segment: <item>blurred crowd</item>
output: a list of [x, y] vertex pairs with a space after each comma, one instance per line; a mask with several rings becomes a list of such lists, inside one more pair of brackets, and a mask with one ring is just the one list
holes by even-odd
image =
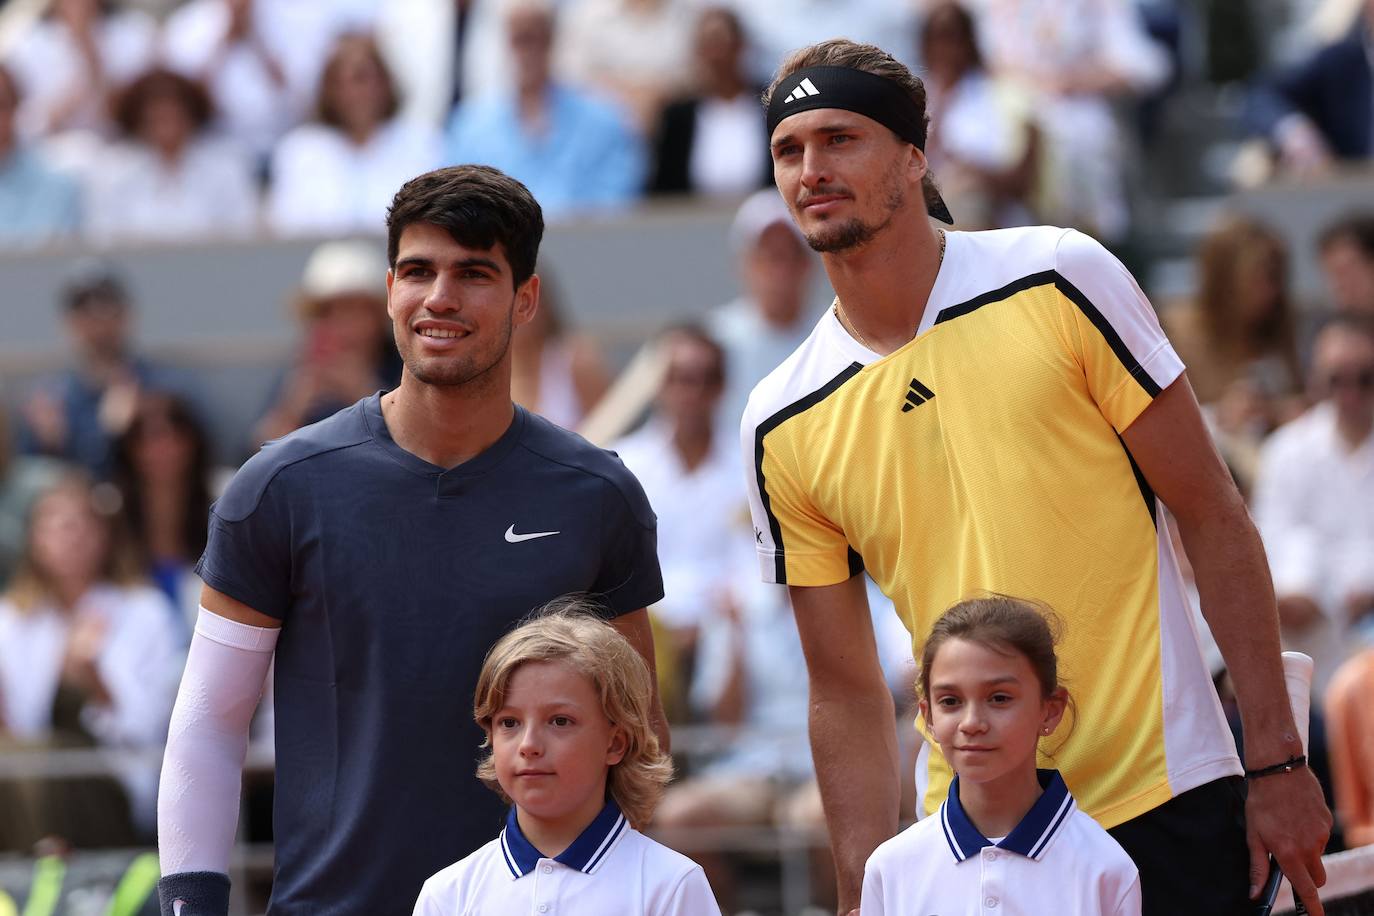
[[[239, 454], [319, 419], [400, 378], [385, 308], [385, 257], [373, 242], [391, 195], [411, 175], [445, 163], [489, 162], [526, 182], [553, 221], [606, 213], [654, 196], [704, 196], [739, 205], [729, 235], [740, 295], [728, 303], [702, 303], [695, 321], [665, 329], [620, 377], [545, 271], [541, 313], [513, 339], [515, 399], [571, 429], [598, 430], [641, 480], [656, 511], [667, 598], [653, 609], [664, 702], [675, 725], [713, 725], [709, 745], [685, 758], [656, 823], [662, 829], [733, 826], [823, 827], [806, 740], [806, 671], [784, 589], [759, 582], [744, 491], [737, 427], [750, 389], [806, 337], [827, 303], [815, 297], [817, 264], [773, 188], [757, 93], [788, 49], [835, 34], [876, 41], [922, 69], [933, 114], [929, 157], [961, 230], [1043, 222], [1077, 226], [1114, 245], [1132, 228], [1131, 160], [1149, 140], [1150, 106], [1176, 85], [1199, 8], [1179, 1], [1083, 0], [796, 0], [783, 16], [766, 0], [200, 0], [116, 3], [105, 0], [0, 1], [0, 250], [69, 243], [82, 249], [270, 236], [330, 237], [309, 256], [290, 302], [298, 339]], [[213, 402], [194, 373], [146, 358], [131, 332], [136, 306], [115, 259], [74, 261], [57, 302], [71, 364], [19, 395], [17, 412], [0, 415], [0, 748], [152, 749], [112, 764], [102, 779], [43, 780], [0, 773], [0, 850], [25, 850], [54, 833], [83, 848], [150, 842], [157, 762], [196, 608], [207, 508], [231, 469], [215, 466]], [[1355, 211], [1325, 226], [1314, 250], [1291, 250], [1276, 228], [1242, 215], [1225, 216], [1197, 246], [1193, 291], [1157, 305], [1226, 459], [1251, 504], [1272, 563], [1285, 644], [1316, 658], [1314, 746], [1348, 845], [1374, 843], [1374, 262], [1374, 211]], [[1243, 87], [1243, 120], [1268, 173], [1307, 178], [1374, 155], [1374, 1], [1205, 4], [1207, 26], [1251, 42], [1255, 54], [1238, 63], [1219, 52], [1208, 58], [1213, 77]], [[884, 596], [869, 588], [880, 652], [899, 708], [909, 708], [914, 670], [908, 637]], [[735, 890], [731, 857], [693, 850], [728, 903]], [[1317, 267], [1325, 284], [1315, 302], [1299, 299], [1292, 280], [1299, 261]], [[1288, 16], [1261, 31], [1254, 19], [1281, 5]]]

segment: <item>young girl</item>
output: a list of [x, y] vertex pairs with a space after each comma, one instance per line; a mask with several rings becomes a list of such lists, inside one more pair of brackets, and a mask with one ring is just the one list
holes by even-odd
[[615, 629], [591, 615], [592, 606], [564, 598], [498, 641], [483, 663], [474, 697], [474, 716], [485, 732], [492, 753], [479, 764], [477, 777], [513, 805], [502, 834], [466, 858], [432, 876], [421, 889], [414, 916], [500, 916], [513, 913], [553, 913], [572, 916], [720, 916], [702, 869], [689, 859], [645, 837], [636, 829], [647, 823], [671, 775], [671, 763], [650, 728], [651, 679], [646, 663]]
[[1063, 916], [1140, 916], [1142, 896], [1136, 867], [1119, 845], [1089, 815], [1079, 812], [1058, 771], [1035, 768], [1039, 739], [1056, 731], [1069, 700], [1058, 680], [1054, 638], [1045, 617], [1030, 603], [1003, 595], [964, 601], [948, 610], [935, 624], [923, 648], [918, 684], [920, 712], [930, 736], [937, 742], [956, 775], [936, 816], [928, 817], [877, 848], [867, 862], [861, 900], [862, 916], [889, 914], [986, 914], [1039, 916], [1051, 912]]

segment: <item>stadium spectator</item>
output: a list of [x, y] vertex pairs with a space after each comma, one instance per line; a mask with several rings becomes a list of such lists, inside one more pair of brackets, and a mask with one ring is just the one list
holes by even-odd
[[506, 38], [514, 63], [514, 85], [462, 101], [455, 110], [448, 131], [447, 159], [451, 162], [487, 164], [504, 171], [528, 186], [550, 220], [581, 212], [622, 208], [634, 202], [644, 183], [645, 156], [642, 142], [633, 129], [628, 114], [612, 103], [587, 94], [583, 89], [552, 80], [550, 68], [556, 18], [549, 0], [512, 0], [506, 14]]
[[324, 243], [312, 251], [292, 303], [303, 334], [292, 364], [276, 382], [267, 407], [254, 428], [252, 448], [323, 419], [381, 389], [395, 387], [401, 370], [386, 315], [386, 262], [375, 244], [350, 240]]
[[548, 271], [541, 269], [540, 307], [532, 319], [514, 331], [512, 339], [512, 399], [518, 404], [569, 430], [575, 430], [610, 388], [611, 377], [596, 341], [569, 328], [562, 302]]
[[60, 297], [64, 328], [72, 351], [71, 368], [40, 381], [23, 400], [18, 438], [20, 452], [58, 457], [84, 468], [100, 480], [111, 471], [112, 441], [130, 421], [140, 391], [167, 390], [188, 394], [188, 380], [178, 372], [135, 354], [129, 339], [134, 308], [122, 280], [108, 263], [90, 260], [75, 267], [67, 279]]
[[1331, 305], [1336, 311], [1370, 316], [1374, 316], [1374, 212], [1353, 212], [1324, 228], [1319, 237], [1318, 251]]
[[38, 152], [20, 138], [17, 126], [17, 114], [21, 101], [20, 85], [6, 67], [0, 65], [0, 247], [11, 249], [40, 246], [76, 234], [80, 217], [78, 187], [75, 181], [50, 169]]
[[1170, 68], [1165, 53], [1148, 38], [1129, 0], [982, 0], [978, 9], [984, 51], [990, 72], [1028, 91], [1043, 141], [1044, 193], [1037, 205], [1038, 217], [1054, 224], [1079, 227], [1107, 240], [1120, 239], [1128, 228], [1129, 217], [1122, 170], [1123, 140], [1112, 109], [1112, 99], [1138, 95], [1164, 84]]
[[53, 0], [43, 17], [15, 41], [7, 62], [21, 84], [25, 100], [20, 113], [21, 129], [31, 139], [69, 132], [107, 133], [112, 127], [107, 106], [109, 94], [152, 66], [156, 55], [157, 23], [148, 13], [138, 9], [118, 8], [107, 0]]
[[728, 586], [740, 564], [741, 545], [747, 545], [745, 493], [739, 477], [739, 460], [734, 439], [721, 433], [717, 413], [728, 369], [722, 347], [698, 327], [686, 326], [669, 329], [661, 339], [667, 365], [651, 418], [643, 427], [612, 446], [641, 483], [659, 521], [658, 552], [663, 573], [665, 598], [651, 608], [651, 617], [672, 637], [660, 651], [673, 651], [678, 682], [666, 686], [665, 700], [678, 701], [688, 683], [698, 635], [703, 622], [732, 600]]
[[22, 554], [30, 511], [37, 496], [58, 479], [65, 468], [61, 462], [46, 457], [22, 455], [14, 448], [8, 412], [0, 408], [0, 591], [5, 588]]
[[694, 76], [691, 94], [672, 100], [662, 111], [655, 132], [653, 169], [648, 189], [652, 193], [688, 193], [721, 196], [739, 195], [771, 183], [771, 162], [763, 152], [767, 146], [757, 111], [758, 88], [744, 71], [743, 56], [747, 43], [738, 14], [724, 6], [706, 6], [698, 14], [693, 38]]
[[1281, 236], [1264, 224], [1246, 217], [1234, 217], [1222, 223], [1203, 240], [1197, 254], [1197, 292], [1190, 302], [1176, 303], [1164, 310], [1161, 321], [1185, 366], [1199, 402], [1208, 409], [1223, 453], [1247, 486], [1253, 479], [1257, 445], [1272, 430], [1301, 411], [1303, 383], [1296, 341], [1295, 314], [1289, 289], [1287, 247]]
[[1021, 92], [988, 75], [978, 44], [973, 16], [959, 3], [943, 2], [930, 9], [922, 23], [920, 42], [931, 122], [926, 153], [933, 173], [939, 177], [941, 192], [959, 214], [959, 224], [965, 228], [993, 228], [1030, 222], [1029, 202], [1035, 196], [1039, 137]]
[[694, 8], [691, 0], [581, 0], [562, 6], [554, 56], [556, 75], [561, 81], [599, 91], [615, 99], [632, 114], [642, 133], [652, 131], [667, 100], [685, 90], [691, 73]]
[[1369, 317], [1337, 317], [1319, 332], [1314, 345], [1312, 387], [1320, 402], [1305, 414], [1276, 431], [1264, 447], [1254, 495], [1254, 514], [1265, 540], [1279, 602], [1283, 636], [1288, 647], [1309, 653], [1315, 659], [1314, 689], [1320, 691], [1352, 646], [1352, 631], [1362, 626], [1374, 633], [1374, 628], [1374, 555], [1374, 328]]
[[1374, 844], [1374, 705], [1370, 701], [1374, 694], [1374, 647], [1366, 647], [1338, 669], [1332, 678], [1325, 696], [1325, 707], [1337, 816], [1343, 830], [1345, 845], [1351, 848]]
[[203, 551], [214, 486], [210, 439], [189, 403], [173, 394], [154, 392], [141, 395], [130, 424], [115, 442], [113, 482], [120, 492], [125, 536], [129, 537], [152, 580], [174, 606], [183, 633], [189, 638], [199, 604], [199, 580], [193, 574], [193, 565]]
[[441, 158], [439, 133], [426, 125], [397, 118], [400, 102], [392, 75], [371, 36], [350, 33], [339, 38], [329, 55], [320, 79], [315, 121], [297, 127], [283, 137], [272, 156], [267, 215], [271, 229], [283, 235], [375, 232], [383, 219], [392, 193], [402, 182], [437, 165]]
[[1280, 167], [1299, 176], [1321, 174], [1331, 169], [1338, 161], [1364, 161], [1374, 155], [1374, 63], [1368, 49], [1374, 38], [1374, 0], [1365, 0], [1363, 21], [1343, 38], [1312, 53], [1308, 58], [1255, 86], [1248, 101], [1247, 119], [1253, 129], [1269, 139], [1277, 150]]
[[807, 337], [821, 309], [812, 307], [811, 284], [815, 261], [775, 189], [770, 188], [753, 193], [738, 209], [729, 233], [730, 246], [738, 261], [742, 295], [708, 315], [708, 330], [724, 349], [729, 370], [719, 412], [722, 428], [733, 438], [753, 386], [777, 366]]
[[[144, 584], [138, 561], [111, 526], [115, 505], [107, 505], [82, 477], [68, 477], [45, 491], [34, 504], [22, 561], [9, 587], [0, 599], [0, 706], [4, 728], [17, 740], [31, 744], [154, 748], [165, 740], [180, 660], [181, 638], [165, 597]], [[97, 787], [57, 782], [39, 794], [39, 810], [27, 812], [38, 832], [29, 842], [53, 833], [77, 845], [125, 845], [151, 838], [157, 777], [156, 759], [119, 764], [114, 768], [127, 794], [127, 807]]]
[[148, 70], [120, 91], [114, 102], [115, 117], [123, 138], [86, 168], [87, 202], [84, 225], [86, 234], [98, 243], [137, 241], [176, 242], [247, 236], [256, 228], [258, 204], [250, 160], [238, 146], [212, 136], [208, 129], [213, 107], [200, 85], [168, 69]]
[[842, 35], [859, 42], [890, 43], [900, 48], [899, 56], [908, 66], [913, 64], [914, 43], [908, 38], [915, 35], [916, 3], [895, 3], [890, 0], [799, 0], [786, 6], [784, 13], [775, 0], [731, 0], [731, 5], [741, 16], [746, 34], [751, 37], [749, 71], [753, 81], [765, 86], [772, 78], [780, 62], [794, 49], [829, 37]]

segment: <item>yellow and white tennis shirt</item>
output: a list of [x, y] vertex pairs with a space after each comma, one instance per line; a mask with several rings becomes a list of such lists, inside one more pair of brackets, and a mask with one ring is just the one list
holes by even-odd
[[[853, 339], [828, 310], [806, 342], [754, 389], [741, 427], [757, 546], [765, 580], [797, 586], [834, 585], [865, 568], [894, 603], [913, 637], [916, 651], [938, 615], [961, 599], [992, 591], [1048, 602], [1065, 622], [1059, 670], [1078, 707], [1071, 735], [1042, 765], [1060, 769], [1082, 808], [1107, 827], [1124, 822], [1191, 788], [1241, 770], [1207, 671], [1159, 503], [1119, 436], [1183, 370], [1148, 301], [1126, 269], [1097, 242], [1073, 230], [1035, 227], [948, 235], [945, 257], [915, 339], [881, 359]], [[926, 812], [946, 796], [951, 773], [936, 748], [917, 769]]]

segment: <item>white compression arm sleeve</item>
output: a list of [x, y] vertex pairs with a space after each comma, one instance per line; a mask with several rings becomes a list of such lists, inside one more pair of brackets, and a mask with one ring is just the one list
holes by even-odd
[[247, 748], [250, 722], [261, 696], [280, 629], [252, 627], [217, 615], [201, 607], [172, 717], [161, 775], [158, 803], [158, 848], [162, 875], [204, 871], [226, 873], [238, 820], [241, 774]]

